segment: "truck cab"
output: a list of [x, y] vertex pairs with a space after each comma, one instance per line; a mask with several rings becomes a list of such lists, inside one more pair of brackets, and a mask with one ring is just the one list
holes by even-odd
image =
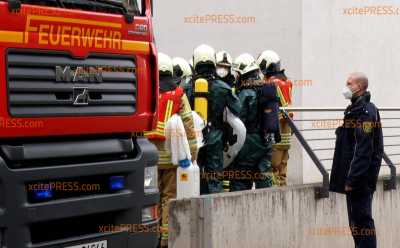
[[151, 0], [7, 0], [0, 0], [0, 248], [35, 248], [50, 247], [73, 248], [101, 248], [156, 247], [158, 239], [158, 217], [157, 150], [141, 133], [152, 129], [156, 122], [158, 83], [157, 60], [151, 18]]

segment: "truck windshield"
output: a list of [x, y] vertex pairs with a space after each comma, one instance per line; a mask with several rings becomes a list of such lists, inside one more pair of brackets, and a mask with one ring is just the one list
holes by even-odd
[[89, 11], [101, 12], [108, 13], [125, 14], [129, 12], [135, 15], [140, 15], [140, 10], [136, 0], [23, 0], [20, 2], [33, 5], [39, 5], [57, 7], [72, 9], [79, 9]]

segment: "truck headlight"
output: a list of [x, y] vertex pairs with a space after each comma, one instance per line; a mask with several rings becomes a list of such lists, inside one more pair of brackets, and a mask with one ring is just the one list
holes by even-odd
[[144, 172], [144, 192], [148, 194], [149, 193], [157, 193], [158, 191], [158, 170], [157, 166], [153, 166], [149, 167], [145, 167]]
[[158, 218], [158, 207], [157, 205], [153, 205], [142, 209], [142, 223], [151, 221], [159, 219]]

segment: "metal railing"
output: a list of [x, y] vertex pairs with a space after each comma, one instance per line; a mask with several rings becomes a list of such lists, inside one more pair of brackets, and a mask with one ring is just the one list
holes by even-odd
[[[328, 151], [333, 151], [335, 147], [312, 148], [308, 142], [330, 141], [334, 141], [336, 137], [320, 137], [307, 139], [304, 134], [305, 132], [314, 131], [333, 131], [333, 135], [336, 127], [324, 128], [311, 128], [299, 129], [295, 122], [331, 121], [342, 121], [343, 115], [336, 119], [328, 118], [317, 118], [292, 120], [287, 112], [340, 112], [344, 112], [345, 108], [334, 107], [332, 108], [281, 108], [281, 112], [291, 128], [293, 133], [296, 137], [315, 165], [321, 174], [322, 176], [322, 186], [315, 189], [315, 195], [316, 199], [329, 197], [329, 170], [325, 168], [322, 162], [329, 161], [333, 161], [332, 157], [320, 159], [315, 152]], [[400, 156], [400, 153], [394, 153], [388, 154], [384, 152], [383, 159], [386, 164], [384, 164], [390, 168], [390, 178], [384, 178], [384, 190], [392, 190], [396, 189], [396, 165], [400, 165], [400, 161], [397, 163], [393, 163], [389, 156]], [[400, 108], [379, 108], [380, 113], [387, 112], [393, 112], [400, 113]], [[395, 120], [400, 120], [400, 117], [382, 117], [380, 121]], [[400, 137], [400, 130], [399, 133], [387, 135], [384, 135], [384, 138], [393, 138]], [[400, 126], [383, 126], [383, 129], [400, 129]], [[400, 147], [400, 144], [392, 144], [388, 145], [385, 145], [385, 151], [387, 147]]]

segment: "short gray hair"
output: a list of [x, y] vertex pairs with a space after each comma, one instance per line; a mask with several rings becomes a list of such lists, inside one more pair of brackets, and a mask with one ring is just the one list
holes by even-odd
[[367, 90], [369, 85], [368, 77], [363, 73], [361, 72], [355, 72], [350, 74], [351, 77], [356, 80], [356, 82], [360, 84], [363, 90]]

